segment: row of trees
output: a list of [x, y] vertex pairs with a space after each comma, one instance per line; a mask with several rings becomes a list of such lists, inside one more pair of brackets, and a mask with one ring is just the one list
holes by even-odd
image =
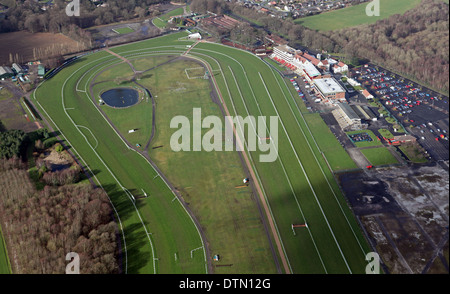
[[323, 32], [324, 36], [349, 56], [365, 57], [376, 63], [424, 83], [440, 91], [449, 93], [449, 54], [448, 50], [449, 38], [449, 6], [442, 1], [424, 0], [421, 4], [402, 15], [396, 15], [379, 21], [374, 24], [355, 27], [332, 32]]
[[7, 243], [9, 256], [14, 273], [46, 273], [64, 273], [67, 263], [65, 259], [66, 253], [75, 252], [80, 255], [80, 272], [101, 274], [118, 273], [118, 267], [117, 258], [118, 254], [116, 234], [117, 225], [112, 221], [112, 210], [107, 195], [100, 189], [94, 188], [90, 185], [68, 185], [57, 187], [46, 186], [42, 191], [36, 191], [25, 168], [18, 158], [0, 159], [0, 186], [2, 190], [0, 197], [0, 220], [4, 236]]
[[364, 25], [333, 31], [318, 32], [307, 28], [288, 19], [281, 19], [265, 15], [239, 5], [228, 5], [226, 1], [212, 0], [192, 0], [191, 10], [201, 13], [208, 11], [219, 13], [232, 13], [252, 20], [259, 25], [254, 30], [240, 29], [235, 34], [229, 33], [237, 42], [244, 34], [245, 39], [256, 38], [261, 35], [261, 31], [278, 34], [288, 39], [291, 46], [296, 47], [306, 47], [314, 50], [332, 53], [343, 53], [347, 61], [354, 61], [360, 59], [367, 59], [389, 69], [421, 82], [437, 90], [448, 93], [449, 89], [449, 55], [448, 51], [449, 33], [449, 6], [442, 1], [436, 0], [424, 0], [415, 8], [408, 11], [403, 15], [395, 15], [370, 25]]
[[91, 1], [80, 1], [80, 16], [67, 16], [66, 11], [67, 2], [63, 0], [54, 0], [53, 5], [49, 6], [46, 10], [42, 10], [43, 4], [32, 0], [17, 0], [15, 7], [11, 7], [7, 10], [4, 18], [0, 18], [0, 33], [7, 32], [26, 30], [30, 32], [41, 32], [62, 33], [66, 35], [88, 47], [92, 46], [92, 37], [90, 33], [83, 29], [89, 27], [142, 17], [160, 14], [155, 4], [168, 1], [166, 0], [111, 0], [103, 1], [106, 7], [98, 7]]

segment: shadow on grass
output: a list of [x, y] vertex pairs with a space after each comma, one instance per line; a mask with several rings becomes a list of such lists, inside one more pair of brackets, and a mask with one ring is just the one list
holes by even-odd
[[[139, 273], [143, 267], [147, 265], [153, 257], [150, 253], [148, 239], [142, 225], [141, 221], [136, 215], [136, 209], [141, 206], [139, 200], [133, 203], [129, 196], [117, 184], [108, 184], [103, 186], [114, 206], [120, 218], [122, 224], [125, 237], [125, 242], [124, 242], [122, 233], [120, 233], [120, 251], [119, 262], [121, 259], [122, 265], [122, 273]], [[131, 190], [130, 192], [135, 197], [136, 197], [143, 193], [136, 190]], [[120, 230], [120, 225], [115, 215], [115, 220]], [[144, 253], [143, 248], [148, 249]], [[125, 250], [125, 244], [126, 246], [126, 253]]]

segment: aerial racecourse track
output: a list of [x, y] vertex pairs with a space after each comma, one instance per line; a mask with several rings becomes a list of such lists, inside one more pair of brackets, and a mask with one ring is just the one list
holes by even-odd
[[[365, 257], [371, 250], [341, 192], [314, 137], [303, 116], [290, 84], [261, 59], [248, 52], [219, 44], [188, 39], [185, 31], [161, 37], [115, 47], [83, 56], [61, 70], [54, 76], [40, 84], [32, 97], [34, 104], [91, 175], [96, 184], [109, 194], [120, 232], [122, 269], [124, 273], [365, 273], [367, 262]], [[170, 181], [173, 177], [155, 163], [158, 150], [136, 145], [127, 136], [107, 113], [116, 110], [108, 106], [105, 111], [99, 106], [95, 83], [101, 79], [101, 73], [114, 66], [119, 70], [126, 60], [132, 68], [131, 75], [141, 74], [133, 60], [145, 64], [145, 59], [161, 56], [161, 64], [173, 57], [195, 62], [205, 68], [210, 86], [211, 96], [215, 96], [223, 116], [262, 117], [278, 116], [278, 132], [277, 157], [273, 162], [260, 162], [260, 156], [268, 152], [247, 149], [249, 137], [256, 134], [256, 127], [250, 123], [245, 125], [237, 124], [234, 131], [240, 130], [245, 134], [241, 143], [245, 150], [231, 152], [239, 154], [241, 168], [250, 179], [252, 198], [256, 209], [244, 219], [257, 219], [254, 225], [222, 224], [223, 230], [247, 232], [249, 237], [256, 231], [264, 241], [254, 242], [263, 245], [244, 250], [248, 255], [239, 255], [239, 248], [244, 246], [245, 237], [233, 239], [227, 243], [210, 230], [210, 222], [220, 223], [222, 214], [231, 209], [238, 215], [241, 203], [218, 207], [195, 208], [192, 198], [179, 189], [179, 183]], [[157, 109], [165, 104], [146, 91], [140, 91], [141, 102], [151, 97], [154, 112], [148, 116], [148, 138], [162, 139], [157, 130], [170, 128], [153, 124], [162, 116]], [[159, 76], [155, 73], [135, 79], [138, 86]], [[178, 166], [180, 171], [188, 175], [196, 172], [189, 166]], [[145, 104], [140, 103], [117, 111], [136, 111]], [[215, 249], [230, 247], [230, 252], [223, 254]], [[214, 173], [230, 173], [225, 166]], [[214, 211], [212, 220], [206, 216], [208, 209]], [[215, 254], [221, 255], [220, 261], [212, 260]], [[151, 94], [158, 95], [158, 89], [152, 89]], [[186, 71], [186, 75], [193, 74], [195, 70]]]

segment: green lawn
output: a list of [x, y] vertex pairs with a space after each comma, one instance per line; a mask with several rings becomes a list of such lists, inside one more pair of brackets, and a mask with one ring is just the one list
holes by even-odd
[[[185, 200], [203, 221], [203, 225], [209, 241], [212, 252], [220, 253], [222, 263], [239, 262], [232, 267], [220, 267], [215, 270], [220, 273], [276, 273], [274, 262], [270, 252], [269, 243], [260, 221], [250, 188], [234, 188], [242, 184], [242, 179], [246, 177], [237, 153], [231, 152], [173, 152], [170, 147], [170, 137], [174, 130], [169, 128], [171, 118], [177, 115], [192, 116], [193, 107], [201, 108], [203, 117], [210, 115], [222, 116], [219, 107], [211, 101], [209, 80], [200, 79], [188, 79], [185, 69], [193, 69], [190, 74], [203, 76], [204, 69], [198, 70], [200, 64], [192, 61], [179, 61], [164, 65], [162, 63], [169, 60], [169, 55], [137, 57], [130, 56], [132, 64], [142, 70], [152, 69], [144, 73], [138, 83], [151, 90], [157, 102], [156, 117], [156, 133], [149, 150], [150, 155], [157, 165], [182, 194]], [[151, 100], [125, 109], [116, 109], [106, 106], [101, 107], [126, 139], [132, 143], [138, 142], [144, 145], [150, 137], [152, 124], [151, 119], [152, 105]], [[94, 81], [94, 97], [103, 90], [118, 87], [112, 82], [116, 75], [129, 75], [131, 70], [127, 64], [120, 64], [107, 67]], [[126, 133], [129, 128], [139, 128], [137, 132], [130, 134]], [[240, 223], [227, 229], [224, 223]], [[192, 172], [187, 173], [183, 166], [189, 166]], [[163, 148], [151, 149], [158, 146]], [[246, 230], [249, 226], [253, 230]]]
[[125, 34], [130, 33], [135, 31], [132, 28], [128, 27], [124, 27], [122, 28], [117, 28], [112, 31], [114, 31], [119, 34]]
[[370, 163], [375, 166], [394, 164], [398, 163], [397, 159], [395, 158], [387, 148], [383, 147], [380, 147], [376, 148], [372, 148], [362, 149], [360, 150]]
[[173, 16], [175, 16], [182, 15], [184, 12], [183, 7], [180, 7], [173, 10], [152, 20], [153, 24], [159, 28], [165, 28], [169, 19]]
[[8, 99], [13, 97], [12, 93], [6, 88], [4, 86], [0, 91], [0, 101]]
[[[176, 129], [170, 129], [170, 120], [177, 115], [183, 115], [191, 119], [193, 108], [200, 108], [203, 118], [211, 115], [223, 118], [219, 107], [211, 100], [209, 80], [188, 78], [184, 69], [200, 67], [198, 63], [184, 60], [170, 63], [157, 68], [151, 72], [153, 76], [139, 81], [145, 86], [154, 90], [157, 97], [156, 127], [157, 131], [150, 148], [160, 146], [164, 147], [149, 150], [150, 155], [158, 166], [177, 187], [182, 193], [183, 197], [201, 220], [209, 241], [211, 252], [221, 256], [219, 264], [233, 264], [233, 267], [222, 267], [216, 268], [215, 273], [276, 273], [275, 263], [271, 254], [268, 240], [265, 234], [250, 188], [234, 188], [242, 185], [242, 180], [246, 176], [239, 158], [237, 152], [174, 152], [170, 147], [170, 138]], [[209, 129], [202, 129], [203, 136]], [[189, 167], [188, 173], [184, 167]], [[146, 59], [158, 59], [150, 57]]]
[[11, 269], [5, 243], [3, 238], [1, 228], [0, 229], [0, 274], [7, 274], [11, 273]]
[[382, 137], [383, 136], [385, 138], [390, 139], [394, 138], [394, 135], [387, 129], [379, 129], [378, 131]]
[[349, 169], [353, 169], [358, 168], [354, 162], [345, 150], [339, 143], [334, 135], [320, 116], [319, 114], [315, 113], [313, 114], [306, 114], [305, 117], [307, 122], [311, 129], [320, 148], [323, 152], [327, 159], [333, 171], [345, 170]]
[[295, 22], [312, 29], [322, 31], [338, 30], [343, 28], [355, 26], [363, 24], [373, 24], [378, 20], [387, 18], [395, 14], [402, 14], [418, 5], [422, 0], [380, 0], [380, 16], [367, 16], [366, 11], [366, 6], [372, 1], [333, 11], [323, 13], [316, 15], [298, 19]]
[[155, 26], [162, 29], [163, 28], [165, 28], [167, 24], [167, 21], [165, 21], [159, 18], [154, 18], [152, 21]]
[[421, 146], [416, 143], [417, 144], [404, 144], [400, 146], [399, 147], [399, 148], [408, 158], [411, 162], [418, 163], [424, 163], [428, 161], [425, 155], [424, 150]]

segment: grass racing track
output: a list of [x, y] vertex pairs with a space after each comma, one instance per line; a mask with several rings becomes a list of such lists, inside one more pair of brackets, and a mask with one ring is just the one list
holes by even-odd
[[[370, 251], [358, 225], [324, 160], [296, 102], [291, 90], [283, 78], [255, 56], [244, 51], [211, 43], [200, 43], [189, 52], [193, 55], [201, 57], [210, 64], [212, 71], [218, 73], [216, 79], [226, 103], [232, 115], [251, 116], [279, 116], [278, 149], [278, 160], [271, 163], [262, 163], [258, 161], [259, 151], [249, 153], [254, 169], [261, 184], [270, 207], [284, 251], [287, 257], [291, 273], [365, 273], [365, 254]], [[295, 228], [295, 235], [290, 224], [301, 224], [307, 222], [308, 228]], [[254, 132], [255, 126], [247, 126], [248, 133]]]
[[[268, 163], [258, 161], [259, 151], [246, 152], [250, 160], [250, 164], [262, 189], [264, 198], [269, 208], [267, 216], [275, 225], [275, 236], [281, 240], [278, 249], [288, 262], [284, 272], [299, 273], [364, 273], [366, 265], [365, 254], [370, 251], [358, 225], [320, 151], [313, 136], [321, 135], [311, 133], [292, 94], [293, 90], [284, 79], [258, 58], [247, 52], [213, 43], [198, 43], [186, 55], [200, 60], [208, 66], [218, 89], [231, 115], [274, 116], [279, 116], [278, 139], [278, 160]], [[205, 248], [193, 223], [179, 201], [172, 201], [174, 196], [160, 177], [153, 178], [156, 173], [149, 163], [125, 144], [97, 111], [85, 92], [90, 76], [89, 69], [104, 62], [117, 58], [105, 52], [99, 52], [84, 58], [63, 70], [38, 88], [34, 97], [45, 114], [62, 133], [73, 150], [90, 169], [98, 181], [108, 193], [121, 221], [128, 260], [128, 272], [205, 272], [205, 255], [194, 253], [193, 260], [189, 259], [190, 249]], [[111, 48], [116, 53], [125, 57], [163, 52], [182, 55], [186, 50], [186, 45], [194, 42], [177, 40], [183, 33]], [[142, 189], [149, 193], [151, 197], [132, 202], [127, 192], [138, 193]], [[292, 229], [291, 225], [307, 223], [308, 227]], [[254, 135], [255, 126], [247, 125], [248, 134]], [[178, 254], [178, 260], [174, 260], [174, 254]]]
[[[33, 101], [55, 130], [59, 131], [69, 147], [77, 156], [83, 165], [87, 167], [97, 183], [107, 192], [114, 207], [116, 219], [121, 230], [122, 267], [124, 273], [207, 273], [205, 249], [200, 234], [191, 217], [163, 179], [145, 158], [126, 144], [98, 111], [87, 94], [88, 78], [96, 67], [118, 59], [107, 52], [99, 52], [84, 57], [63, 69], [53, 77], [43, 82], [34, 92]], [[133, 197], [141, 196], [146, 192], [148, 197], [134, 201]], [[151, 41], [155, 44], [162, 40], [157, 38]], [[169, 37], [161, 42], [170, 43]]]

